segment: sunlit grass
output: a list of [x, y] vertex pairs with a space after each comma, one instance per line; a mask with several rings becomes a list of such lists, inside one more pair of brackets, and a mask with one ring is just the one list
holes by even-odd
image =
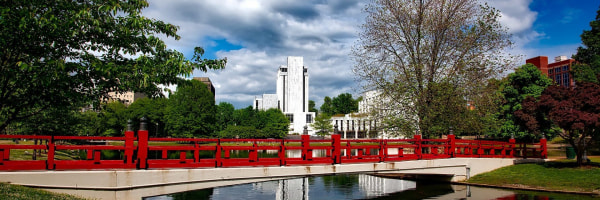
[[22, 186], [9, 184], [0, 182], [0, 199], [21, 200], [38, 200], [42, 199], [47, 200], [85, 200], [85, 198], [78, 197], [71, 195], [55, 193], [38, 189], [35, 189]]
[[496, 185], [503, 186], [524, 186], [532, 188], [540, 188], [544, 189], [583, 192], [600, 192], [600, 158], [591, 158], [592, 163], [582, 167], [578, 167], [574, 160], [560, 160], [547, 162], [543, 164], [522, 164], [505, 167], [486, 173], [475, 176], [468, 180], [469, 183], [475, 183]]

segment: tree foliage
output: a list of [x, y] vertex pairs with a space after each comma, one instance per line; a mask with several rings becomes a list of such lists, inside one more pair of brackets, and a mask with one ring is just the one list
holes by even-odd
[[[499, 91], [501, 98], [499, 113], [498, 117], [502, 123], [500, 131], [491, 136], [507, 139], [514, 135], [517, 140], [523, 140], [530, 141], [536, 137], [530, 134], [528, 130], [517, 122], [513, 112], [523, 108], [522, 103], [528, 97], [538, 98], [547, 87], [553, 85], [554, 83], [551, 79], [544, 75], [542, 73], [538, 68], [531, 64], [527, 64], [518, 68], [506, 78], [501, 81]], [[546, 129], [547, 133], [550, 133], [550, 129]]]
[[331, 98], [329, 96], [325, 96], [324, 98], [324, 102], [320, 107], [320, 112], [326, 114], [331, 115], [335, 114], [334, 108], [333, 107]]
[[329, 135], [333, 130], [333, 126], [331, 123], [331, 116], [327, 115], [328, 114], [321, 113], [315, 117], [314, 123], [310, 124], [311, 127], [316, 130], [316, 135], [324, 137], [325, 136]]
[[217, 106], [217, 112], [215, 118], [216, 116], [217, 124], [216, 131], [220, 131], [225, 130], [228, 126], [232, 125], [236, 125], [233, 116], [234, 116], [235, 108], [231, 103], [225, 102], [220, 102]]
[[320, 111], [315, 108], [316, 105], [314, 101], [313, 100], [309, 100], [309, 112], [315, 112], [317, 115], [318, 113]]
[[[365, 85], [365, 89], [382, 91], [382, 98], [389, 99], [386, 110], [395, 110], [381, 120], [398, 129], [420, 130], [425, 133], [429, 132], [431, 114], [452, 112], [443, 110], [435, 111], [430, 109], [441, 97], [436, 94], [441, 83], [447, 84], [457, 97], [472, 101], [479, 100], [473, 96], [481, 95], [485, 90], [487, 80], [496, 76], [513, 63], [512, 58], [504, 53], [506, 49], [511, 46], [510, 36], [498, 21], [500, 13], [496, 10], [475, 0], [425, 0], [419, 1], [399, 0], [374, 0], [365, 9], [367, 16], [366, 21], [362, 26], [359, 44], [353, 48], [353, 56], [355, 61], [354, 72]], [[460, 105], [438, 107], [440, 109], [453, 109]], [[475, 106], [480, 102], [474, 102]]]
[[578, 47], [576, 54], [572, 56], [575, 60], [581, 63], [589, 65], [593, 69], [596, 74], [600, 74], [600, 9], [599, 9], [596, 16], [595, 20], [590, 22], [591, 30], [584, 30], [581, 36], [583, 47]]
[[331, 98], [327, 96], [324, 98], [324, 102], [322, 106], [321, 104], [320, 110], [322, 114], [323, 113], [330, 116], [337, 114], [347, 114], [355, 112], [358, 112], [358, 102], [363, 98], [361, 97], [354, 99], [351, 94], [347, 93], [342, 93], [332, 99]]
[[569, 88], [558, 86], [551, 86], [546, 89], [539, 98], [539, 100], [531, 96], [523, 101], [523, 108], [515, 112], [515, 116], [518, 118], [520, 123], [533, 133], [540, 134], [545, 134], [542, 130], [547, 129], [554, 124], [564, 130], [558, 134], [558, 135], [574, 147], [577, 157], [577, 163], [581, 165], [583, 162], [583, 155], [585, 151], [590, 145], [592, 141], [600, 139], [600, 99], [600, 85], [593, 83], [577, 83], [577, 87]]
[[141, 98], [136, 100], [127, 108], [129, 115], [129, 119], [131, 119], [134, 126], [134, 130], [137, 130], [139, 127], [139, 120], [143, 117], [147, 117], [147, 126], [149, 134], [156, 137], [164, 137], [169, 135], [166, 131], [166, 109], [169, 100], [165, 98]]
[[190, 80], [183, 84], [179, 84], [176, 92], [170, 95], [166, 110], [166, 127], [168, 130], [170, 135], [174, 137], [208, 137], [214, 132], [216, 120], [215, 118], [216, 108], [212, 94], [207, 88], [205, 84], [197, 80]]
[[194, 70], [223, 69], [227, 60], [209, 60], [200, 58], [205, 51], [199, 47], [194, 48], [194, 56], [188, 61], [182, 53], [167, 48], [159, 36], [173, 37], [178, 40], [177, 26], [158, 20], [147, 18], [139, 14], [149, 3], [144, 0], [121, 1], [117, 0], [97, 1], [85, 1], [67, 0], [57, 1], [35, 0], [26, 1], [16, 0], [0, 1], [0, 78], [0, 131], [4, 130], [9, 124], [29, 118], [53, 107], [63, 107], [80, 102], [98, 102], [110, 92], [120, 92], [129, 91], [144, 92], [152, 96], [161, 94], [156, 84], [165, 84], [178, 83], [180, 75], [188, 75]]
[[278, 109], [269, 109], [265, 111], [261, 110], [255, 110], [250, 106], [245, 108], [236, 110], [233, 113], [233, 124], [229, 124], [226, 128], [219, 132], [219, 137], [226, 138], [283, 138], [287, 135], [290, 123], [285, 115]]

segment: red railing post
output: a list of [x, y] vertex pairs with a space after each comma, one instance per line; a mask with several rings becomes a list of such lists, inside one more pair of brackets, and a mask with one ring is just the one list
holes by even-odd
[[148, 132], [147, 128], [146, 119], [145, 117], [142, 117], [140, 121], [140, 128], [138, 131], [138, 157], [137, 155], [138, 161], [138, 165], [139, 169], [147, 169], [147, 165], [148, 145]]
[[482, 147], [482, 142], [483, 141], [479, 140], [477, 142], [478, 145], [477, 146], [478, 150], [477, 151], [478, 157], [481, 157], [484, 153], [484, 149]]
[[547, 139], [544, 137], [541, 139], [540, 140], [541, 156], [542, 158], [546, 159], [547, 157]]
[[332, 154], [333, 160], [333, 164], [341, 164], [341, 136], [338, 134], [334, 134], [331, 136], [332, 140], [332, 149], [333, 153]]
[[257, 150], [258, 152], [258, 146], [256, 141], [254, 141], [253, 144], [252, 148], [249, 152], [249, 162], [257, 162], [258, 160], [258, 155]]
[[387, 151], [387, 146], [383, 139], [378, 140], [380, 141], [379, 148], [379, 162], [384, 162], [385, 160], [386, 155], [387, 157], [386, 149]]
[[221, 161], [222, 148], [220, 143], [221, 139], [218, 139], [217, 141], [215, 155], [215, 167], [221, 167], [222, 165], [222, 159]]
[[447, 137], [449, 143], [448, 148], [450, 148], [446, 151], [449, 156], [451, 157], [455, 157], [455, 153], [456, 149], [455, 144], [455, 135], [451, 134]]
[[132, 121], [128, 119], [128, 125], [127, 130], [125, 133], [125, 150], [124, 155], [125, 163], [128, 168], [133, 168], [135, 167], [133, 159], [134, 150], [135, 146], [134, 147], [135, 134], [133, 130]]
[[55, 147], [54, 140], [54, 136], [51, 136], [49, 140], [48, 139], [48, 144], [47, 149], [48, 147], [47, 160], [47, 164], [46, 162], [47, 169], [51, 170], [55, 168], [54, 165]]
[[283, 138], [280, 143], [278, 154], [280, 165], [280, 166], [284, 166], [286, 165], [285, 158], [285, 141]]
[[422, 136], [420, 134], [416, 134], [415, 136], [414, 134], [415, 144], [416, 146], [414, 151], [417, 157], [417, 159], [422, 159]]
[[309, 152], [310, 142], [310, 135], [302, 135], [301, 137], [302, 155], [303, 160], [307, 161], [308, 160], [312, 160], [312, 151]]
[[510, 147], [510, 152], [509, 157], [515, 157], [516, 145], [515, 146], [516, 140], [514, 138], [512, 138], [510, 139], [509, 140], [510, 145], [509, 149]]

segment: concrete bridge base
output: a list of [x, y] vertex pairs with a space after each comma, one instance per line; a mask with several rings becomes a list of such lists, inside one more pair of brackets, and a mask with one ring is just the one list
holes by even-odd
[[0, 172], [0, 181], [15, 184], [42, 188], [48, 190], [94, 198], [105, 199], [137, 199], [147, 196], [152, 196], [213, 187], [282, 179], [293, 177], [318, 175], [352, 173], [402, 173], [425, 174], [441, 174], [451, 176], [452, 181], [466, 180], [472, 176], [506, 166], [513, 165], [516, 160], [511, 158], [502, 159], [494, 158], [449, 158], [451, 159], [420, 160], [384, 163], [367, 163], [332, 165], [290, 166], [230, 168], [167, 169], [163, 170], [133, 170], [77, 171], [44, 171]]

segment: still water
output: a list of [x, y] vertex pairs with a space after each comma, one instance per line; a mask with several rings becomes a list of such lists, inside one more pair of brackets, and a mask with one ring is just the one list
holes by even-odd
[[144, 198], [146, 200], [196, 200], [200, 199], [223, 200], [235, 199], [258, 200], [288, 200], [305, 199], [324, 200], [347, 199], [471, 199], [499, 199], [503, 200], [522, 199], [546, 199], [551, 200], [574, 199], [594, 199], [594, 197], [582, 195], [577, 195], [498, 189], [440, 183], [419, 182], [404, 180], [384, 178], [361, 174], [350, 174], [348, 175], [339, 175], [308, 177], [282, 180], [270, 181], [189, 191], [185, 192]]

